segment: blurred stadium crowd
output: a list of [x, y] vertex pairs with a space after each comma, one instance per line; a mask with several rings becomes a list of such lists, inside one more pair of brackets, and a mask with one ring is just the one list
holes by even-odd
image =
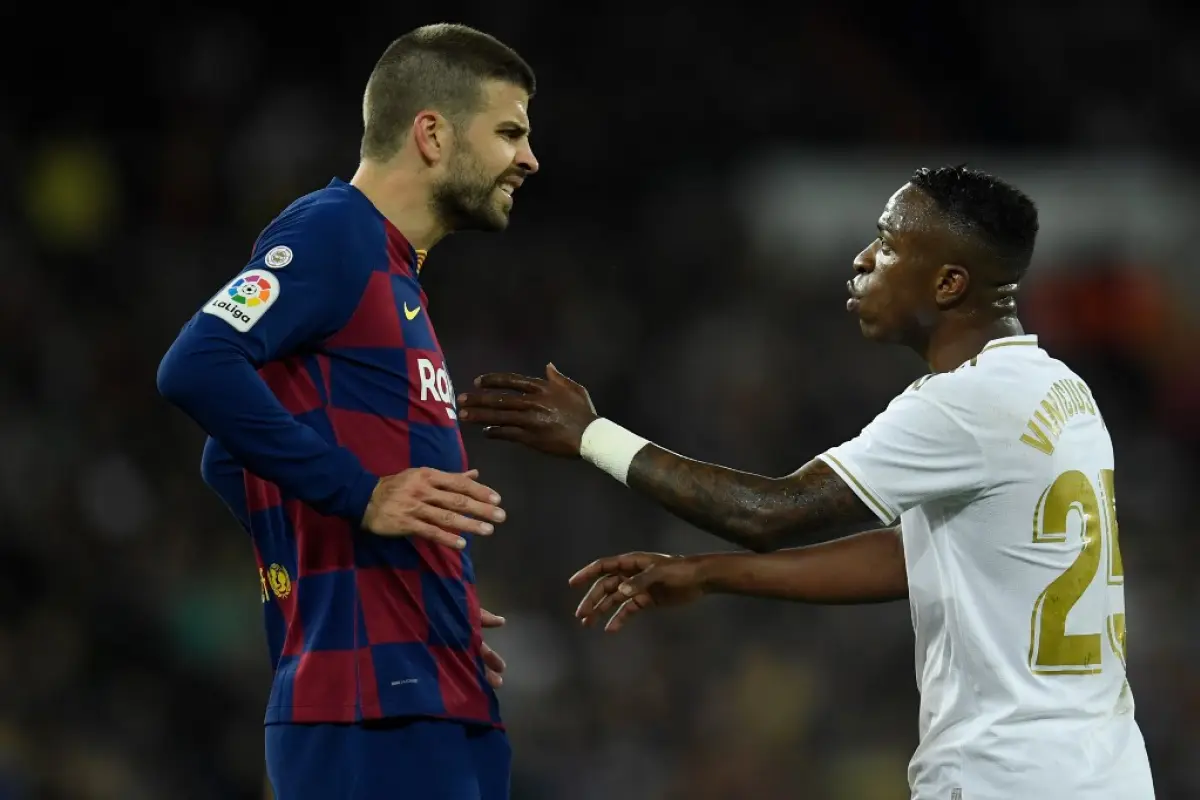
[[[81, 16], [0, 120], [0, 173], [14, 176], [0, 218], [0, 800], [206, 800], [262, 797], [262, 712], [268, 681], [254, 560], [242, 532], [198, 478], [201, 433], [155, 394], [154, 369], [178, 328], [244, 260], [259, 229], [289, 200], [355, 169], [361, 82], [390, 38], [430, 19], [369, 13], [349, 2], [336, 18], [128, 7], [105, 19], [122, 46], [96, 40]], [[537, 69], [542, 89], [531, 110], [543, 172], [518, 193], [512, 229], [502, 237], [464, 236], [434, 250], [423, 278], [455, 381], [496, 369], [538, 372], [548, 360], [589, 387], [600, 410], [678, 452], [777, 475], [853, 434], [923, 369], [911, 355], [864, 344], [841, 306], [853, 248], [808, 268], [821, 278], [799, 285], [761, 253], [733, 207], [732, 175], [760, 149], [979, 145], [1015, 152], [1154, 152], [1168, 155], [1194, 184], [1192, 144], [1200, 132], [1200, 32], [1196, 9], [1117, 1], [1023, 9], [1003, 4], [911, 4], [882, 16], [853, 0], [768, 25], [747, 6], [693, 16], [684, 4], [651, 11], [624, 3], [575, 12], [526, 0], [499, 10], [447, 3], [438, 16], [481, 26], [516, 46]], [[489, 640], [510, 662], [502, 700], [516, 749], [515, 800], [800, 798], [890, 800], [907, 797], [904, 768], [917, 734], [911, 630], [906, 606], [826, 610], [722, 599], [638, 623], [617, 638], [575, 628], [566, 578], [593, 557], [632, 548], [695, 552], [720, 546], [591, 470], [486, 441], [470, 430], [467, 448], [484, 479], [503, 492], [511, 521], [476, 549], [482, 603], [510, 621]], [[1195, 490], [1200, 471], [1198, 318], [1177, 276], [1196, 273], [1195, 249], [1173, 264], [1108, 249], [1103, 231], [1055, 264], [1038, 264], [1023, 301], [1027, 328], [1089, 380], [1114, 436], [1129, 602], [1132, 681], [1161, 799], [1200, 798], [1200, 640], [1194, 635], [1200, 539]], [[886, 197], [861, 210], [864, 245]]]

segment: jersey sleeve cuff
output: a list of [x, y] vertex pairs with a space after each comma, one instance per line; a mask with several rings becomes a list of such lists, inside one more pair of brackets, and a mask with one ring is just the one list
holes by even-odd
[[852, 464], [847, 464], [847, 460], [830, 449], [817, 457], [826, 464], [843, 480], [869, 509], [886, 525], [891, 525], [895, 523], [901, 514], [864, 480], [857, 473]]
[[343, 516], [348, 519], [357, 526], [361, 526], [368, 506], [380, 478], [364, 470], [355, 480], [347, 494], [347, 507]]

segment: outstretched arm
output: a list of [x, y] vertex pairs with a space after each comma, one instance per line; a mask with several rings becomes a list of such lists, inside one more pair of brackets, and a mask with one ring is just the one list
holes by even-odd
[[776, 549], [786, 539], [851, 524], [868, 522], [878, 517], [833, 469], [816, 459], [788, 477], [772, 478], [686, 458], [658, 446], [597, 415], [585, 389], [566, 378], [550, 364], [545, 379], [508, 374], [488, 374], [476, 380], [476, 389], [459, 397], [460, 420], [485, 426], [488, 437], [519, 442], [554, 455], [584, 458], [687, 521], [741, 547], [760, 552]]
[[698, 581], [705, 592], [770, 598], [814, 604], [867, 604], [904, 599], [909, 594], [900, 526], [892, 528], [874, 530], [814, 545], [766, 554], [728, 553], [696, 556]]
[[846, 524], [869, 522], [876, 517], [841, 478], [825, 463], [815, 459], [800, 470], [786, 477], [772, 478], [690, 459], [649, 443], [642, 446], [629, 464], [626, 481], [630, 487], [653, 499], [677, 516], [728, 541], [750, 550], [764, 552], [775, 549], [786, 539], [815, 533]]
[[575, 613], [585, 625], [592, 625], [612, 612], [606, 631], [617, 631], [639, 610], [689, 603], [707, 594], [732, 594], [818, 604], [866, 604], [905, 599], [908, 589], [900, 526], [858, 534], [815, 545], [766, 554], [732, 553], [676, 557], [650, 553], [633, 553], [594, 561], [571, 578], [570, 584], [578, 588], [592, 585]]

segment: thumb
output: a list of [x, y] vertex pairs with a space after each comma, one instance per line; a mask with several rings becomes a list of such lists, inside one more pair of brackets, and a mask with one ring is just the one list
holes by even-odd
[[546, 374], [548, 379], [552, 382], [575, 387], [576, 383], [559, 371], [553, 363], [548, 363], [546, 369]]
[[653, 566], [623, 581], [619, 586], [618, 590], [622, 596], [629, 598], [644, 593], [656, 582], [655, 577], [652, 573]]

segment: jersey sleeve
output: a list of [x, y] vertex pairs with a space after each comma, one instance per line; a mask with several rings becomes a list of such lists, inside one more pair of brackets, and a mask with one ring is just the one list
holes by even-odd
[[316, 344], [339, 330], [352, 317], [370, 276], [367, 266], [359, 270], [344, 257], [350, 222], [338, 206], [315, 207], [282, 214], [261, 234], [249, 264], [216, 294], [186, 324], [160, 364], [157, 383], [161, 394], [189, 415], [242, 466], [322, 513], [360, 521], [377, 481], [348, 450], [337, 446], [288, 412], [257, 373], [258, 367]]
[[343, 206], [312, 206], [297, 212], [285, 212], [261, 233], [248, 265], [203, 306], [184, 331], [191, 337], [223, 342], [245, 356], [256, 368], [316, 343], [338, 331], [352, 316], [367, 284], [370, 272], [358, 262], [348, 263], [345, 254], [351, 235], [352, 222]]
[[823, 453], [818, 457], [837, 473], [884, 524], [891, 525], [906, 511], [928, 501], [971, 492], [982, 487], [985, 473], [983, 454], [975, 438], [940, 400], [932, 386], [928, 384], [920, 389], [909, 389], [899, 396], [856, 437]]
[[201, 474], [206, 484], [214, 490], [247, 533], [251, 532], [250, 514], [245, 497], [243, 468], [217, 440], [210, 436], [206, 438], [201, 461]]

